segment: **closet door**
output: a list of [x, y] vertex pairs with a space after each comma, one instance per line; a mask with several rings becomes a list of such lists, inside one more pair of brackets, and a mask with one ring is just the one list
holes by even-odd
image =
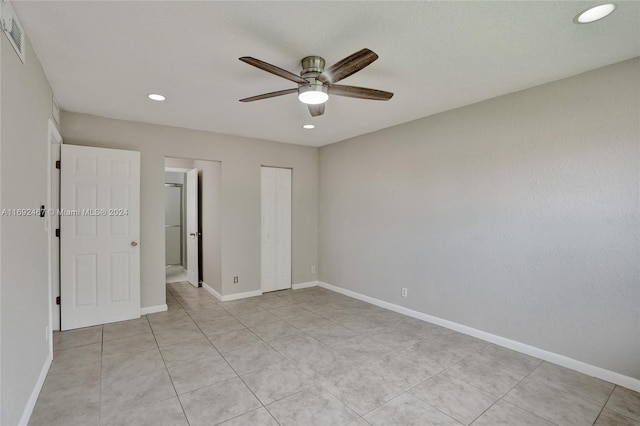
[[262, 291], [266, 292], [291, 288], [291, 169], [267, 167], [261, 167], [261, 231], [262, 235], [261, 242], [261, 283]]

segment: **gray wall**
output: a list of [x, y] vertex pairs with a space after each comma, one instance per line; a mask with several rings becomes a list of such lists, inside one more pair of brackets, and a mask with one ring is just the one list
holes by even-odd
[[[0, 220], [2, 231], [0, 239], [1, 251], [0, 281], [2, 286], [2, 297], [0, 309], [1, 361], [1, 412], [0, 425], [13, 425], [18, 423], [49, 354], [49, 344], [44, 334], [49, 322], [47, 234], [44, 230], [44, 219], [37, 217], [16, 217], [2, 216]], [[19, 208], [36, 208], [46, 203], [47, 189], [48, 121], [51, 115], [52, 103], [52, 91], [39, 62], [28, 41], [26, 45], [26, 63], [22, 64], [5, 36], [1, 35], [1, 97], [2, 120], [1, 124], [0, 207], [4, 209]]]
[[165, 172], [165, 183], [184, 184], [184, 173], [182, 172]]
[[[316, 277], [310, 273], [310, 267], [317, 264], [318, 168], [318, 148], [256, 140], [219, 134], [64, 112], [62, 119], [62, 133], [65, 143], [110, 148], [136, 150], [141, 152], [141, 298], [143, 307], [165, 304], [164, 275], [164, 178], [165, 156], [221, 161], [221, 184], [220, 191], [221, 219], [221, 287], [223, 295], [260, 290], [260, 165], [267, 165], [294, 168], [292, 265], [293, 283], [313, 281]], [[239, 276], [239, 284], [233, 284], [233, 276]]]
[[194, 160], [190, 159], [180, 158], [165, 158], [165, 167], [180, 168], [190, 169], [194, 168]]
[[[639, 175], [640, 60], [635, 59], [552, 83], [487, 101], [320, 148], [319, 171], [319, 279], [324, 282], [563, 355], [640, 379], [640, 236]], [[401, 287], [407, 287], [409, 298], [401, 298]]]

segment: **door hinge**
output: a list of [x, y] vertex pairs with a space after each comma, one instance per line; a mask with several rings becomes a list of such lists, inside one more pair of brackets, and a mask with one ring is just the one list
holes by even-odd
[[56, 169], [61, 169], [61, 161], [59, 160], [57, 160], [55, 164]]
[[60, 228], [57, 228], [55, 231], [55, 235], [56, 237], [60, 237]]
[[61, 304], [61, 300], [60, 296], [57, 296], [56, 299], [56, 305], [60, 305]]

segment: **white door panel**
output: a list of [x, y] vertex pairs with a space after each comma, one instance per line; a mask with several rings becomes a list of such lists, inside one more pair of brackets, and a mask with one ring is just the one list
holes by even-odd
[[199, 235], [198, 212], [198, 169], [192, 169], [187, 172], [185, 177], [186, 191], [186, 217], [187, 239], [187, 280], [197, 288], [199, 285]]
[[276, 252], [277, 260], [276, 290], [291, 288], [291, 169], [276, 169], [277, 190], [276, 199], [277, 206], [276, 210], [277, 218], [277, 225], [276, 240], [277, 248]]
[[291, 169], [261, 167], [261, 190], [262, 260], [262, 292], [291, 288]]
[[140, 277], [139, 216], [140, 156], [138, 152], [69, 145], [62, 145], [61, 150], [61, 237], [60, 241], [61, 257], [60, 265], [61, 283], [61, 325], [64, 330], [136, 318], [140, 317]]
[[275, 209], [275, 169], [271, 168], [261, 167], [261, 236], [262, 246], [261, 251], [262, 255], [261, 259], [262, 283], [261, 287], [263, 292], [273, 291], [276, 287], [275, 280], [275, 223], [274, 219]]

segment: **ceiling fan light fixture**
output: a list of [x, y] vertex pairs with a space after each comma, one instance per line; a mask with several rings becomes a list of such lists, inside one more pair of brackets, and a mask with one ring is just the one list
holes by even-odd
[[612, 13], [616, 9], [617, 5], [614, 3], [605, 3], [592, 7], [581, 12], [573, 19], [574, 23], [578, 24], [582, 24], [591, 23], [599, 20], [604, 18]]
[[369, 88], [335, 84], [340, 81], [365, 68], [377, 59], [378, 55], [369, 49], [365, 48], [344, 58], [328, 68], [324, 68], [325, 62], [323, 58], [318, 56], [307, 56], [301, 60], [302, 70], [299, 76], [291, 72], [271, 64], [249, 56], [240, 57], [239, 60], [262, 70], [283, 78], [297, 84], [297, 88], [286, 89], [241, 99], [240, 102], [249, 102], [297, 93], [300, 101], [306, 105], [309, 112], [312, 117], [322, 116], [325, 112], [325, 104], [329, 98], [329, 90], [333, 95], [361, 99], [383, 101], [387, 101], [393, 97], [393, 93]]
[[329, 97], [327, 92], [327, 88], [321, 83], [314, 83], [307, 86], [300, 86], [298, 90], [298, 97], [301, 102], [310, 105], [316, 105], [325, 103]]

